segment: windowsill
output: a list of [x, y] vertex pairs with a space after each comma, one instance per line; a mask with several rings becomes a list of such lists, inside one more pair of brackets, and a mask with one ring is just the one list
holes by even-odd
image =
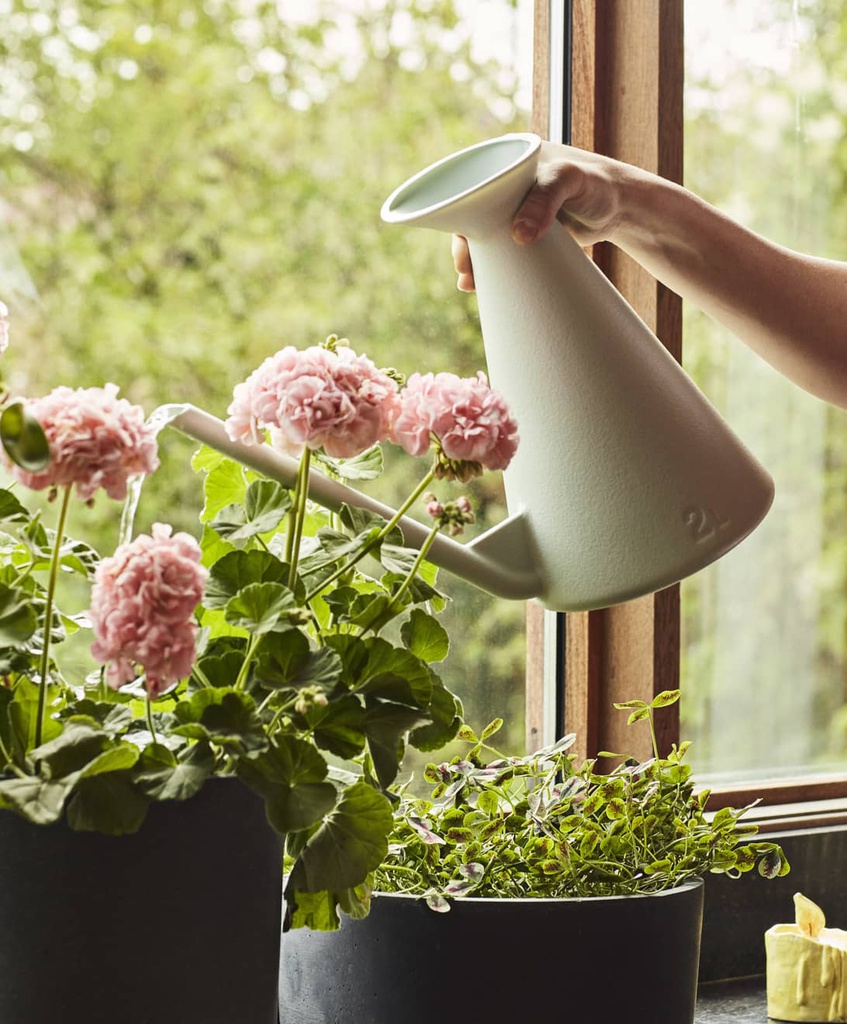
[[707, 983], [700, 986], [695, 1017], [695, 1024], [764, 1024], [768, 1021], [766, 1001], [765, 982], [764, 977], [758, 977], [731, 981]]

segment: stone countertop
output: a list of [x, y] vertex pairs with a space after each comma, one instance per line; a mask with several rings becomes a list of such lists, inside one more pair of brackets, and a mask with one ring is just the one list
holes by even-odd
[[714, 982], [703, 984], [699, 987], [695, 1024], [766, 1024], [769, 1020], [766, 1009], [765, 980], [761, 977], [721, 982]]

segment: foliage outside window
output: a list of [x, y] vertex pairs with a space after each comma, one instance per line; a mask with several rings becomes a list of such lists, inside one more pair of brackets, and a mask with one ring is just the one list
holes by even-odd
[[[843, 769], [847, 763], [847, 562], [845, 558], [845, 468], [847, 464], [847, 421], [845, 414], [803, 393], [695, 310], [686, 310], [684, 353], [686, 366], [776, 479], [775, 507], [756, 532], [725, 559], [683, 585], [682, 735], [693, 740], [692, 761], [703, 776], [723, 772], [748, 778], [797, 776]], [[834, 0], [723, 1], [707, 8], [691, 0], [686, 5], [686, 61], [685, 184], [756, 231], [793, 248], [836, 259], [847, 259], [847, 152], [847, 70], [844, 45], [847, 28], [844, 6]]]

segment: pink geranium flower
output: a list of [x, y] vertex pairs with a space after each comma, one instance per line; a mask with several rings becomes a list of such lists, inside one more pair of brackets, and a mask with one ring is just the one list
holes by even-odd
[[50, 462], [45, 470], [33, 474], [13, 464], [8, 467], [16, 478], [31, 489], [59, 488], [74, 485], [78, 496], [85, 501], [90, 500], [101, 486], [112, 499], [123, 500], [126, 496], [128, 479], [138, 475], [149, 475], [159, 466], [155, 433], [146, 423], [143, 410], [118, 396], [118, 387], [108, 383], [104, 388], [73, 389], [60, 386], [44, 397], [24, 400], [26, 412], [41, 424], [50, 446]]
[[423, 455], [435, 440], [438, 459], [479, 468], [464, 475], [458, 464], [453, 472], [446, 474], [465, 479], [482, 469], [502, 470], [507, 467], [517, 449], [519, 438], [516, 424], [502, 395], [491, 388], [485, 375], [481, 372], [474, 378], [461, 378], [453, 373], [412, 374], [400, 395], [400, 410], [393, 424], [391, 439], [413, 456]]
[[145, 674], [144, 686], [153, 700], [171, 685], [188, 676], [194, 663], [197, 626], [194, 620], [194, 611], [202, 597], [208, 572], [200, 563], [201, 551], [196, 541], [187, 533], [172, 534], [171, 526], [158, 523], [152, 526], [152, 535], [141, 535], [130, 543], [121, 545], [112, 557], [103, 560], [96, 570], [90, 612], [95, 638], [91, 651], [97, 662], [108, 665], [107, 682], [116, 689], [135, 678], [139, 665]]
[[261, 443], [269, 431], [273, 445], [293, 454], [307, 447], [312, 450], [321, 448], [332, 458], [351, 458], [387, 438], [398, 401], [396, 382], [377, 368], [366, 356], [358, 355], [346, 346], [331, 348], [315, 346], [302, 350], [287, 346], [263, 362], [246, 381], [235, 387], [225, 427], [230, 438], [248, 444]]

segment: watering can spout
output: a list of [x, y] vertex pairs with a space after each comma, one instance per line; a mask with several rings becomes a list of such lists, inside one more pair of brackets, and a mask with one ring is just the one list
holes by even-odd
[[507, 503], [522, 525], [507, 524], [469, 546], [507, 564], [533, 566], [541, 579], [538, 601], [554, 611], [600, 608], [659, 590], [701, 569], [733, 548], [757, 526], [773, 502], [773, 481], [652, 332], [559, 223], [531, 247], [513, 243], [510, 228], [515, 212], [535, 179], [541, 141], [538, 136], [518, 132], [480, 143], [446, 157], [410, 178], [384, 201], [383, 221], [465, 235], [473, 262], [480, 321], [490, 381], [508, 400], [519, 426], [522, 443], [504, 475]]
[[[431, 562], [499, 597], [516, 600], [538, 598], [543, 594], [544, 580], [535, 567], [527, 515], [518, 513], [468, 544], [462, 544], [443, 534], [436, 536], [427, 556]], [[193, 405], [169, 406], [168, 423], [194, 439], [288, 487], [294, 487], [300, 462], [266, 445], [248, 446], [230, 439], [221, 420]], [[344, 504], [372, 512], [388, 521], [396, 515], [394, 509], [313, 469], [310, 474], [309, 493], [312, 499], [327, 508], [338, 511]], [[429, 537], [430, 528], [407, 516], [402, 516], [398, 524], [408, 545], [418, 550]]]

